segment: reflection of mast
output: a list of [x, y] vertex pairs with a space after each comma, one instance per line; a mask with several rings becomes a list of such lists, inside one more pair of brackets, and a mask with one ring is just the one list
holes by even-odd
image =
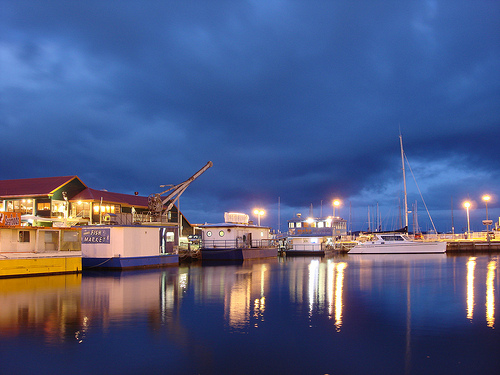
[[408, 265], [407, 272], [407, 304], [406, 327], [406, 341], [405, 364], [405, 374], [409, 374], [411, 367], [411, 299], [410, 276], [410, 268]]

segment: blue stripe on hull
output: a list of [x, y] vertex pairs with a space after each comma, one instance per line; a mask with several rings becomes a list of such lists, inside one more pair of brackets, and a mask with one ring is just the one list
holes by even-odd
[[97, 268], [110, 268], [114, 269], [137, 268], [160, 267], [179, 264], [179, 258], [177, 254], [169, 254], [167, 255], [135, 257], [124, 257], [102, 258], [92, 258], [82, 257], [82, 266], [84, 269]]
[[266, 248], [244, 249], [212, 249], [206, 248], [201, 250], [201, 256], [202, 260], [239, 260], [252, 259], [272, 257], [276, 257], [278, 253], [277, 248]]

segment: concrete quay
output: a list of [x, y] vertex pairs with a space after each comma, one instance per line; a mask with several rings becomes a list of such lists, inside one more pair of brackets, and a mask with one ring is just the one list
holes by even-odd
[[53, 251], [51, 252], [0, 252], [0, 278], [11, 277], [45, 275], [50, 274], [73, 273], [79, 273], [82, 269], [82, 264], [81, 251]]
[[469, 252], [495, 252], [500, 251], [500, 241], [496, 240], [492, 241], [480, 240], [463, 240], [461, 241], [453, 241], [447, 242], [446, 253]]

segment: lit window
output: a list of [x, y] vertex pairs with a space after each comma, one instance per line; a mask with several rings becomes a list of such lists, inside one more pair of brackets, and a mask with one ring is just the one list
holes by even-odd
[[219, 236], [222, 237], [223, 237], [225, 233], [223, 232], [225, 231], [221, 230], [219, 232]]
[[207, 231], [206, 233], [207, 237], [211, 237], [212, 236], [212, 232], [211, 231]]

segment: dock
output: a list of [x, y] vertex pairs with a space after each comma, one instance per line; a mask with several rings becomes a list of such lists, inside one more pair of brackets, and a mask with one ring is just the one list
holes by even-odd
[[0, 278], [11, 277], [44, 275], [51, 274], [78, 273], [82, 271], [82, 262], [81, 251], [56, 251], [52, 252], [41, 252], [37, 253], [31, 252], [4, 252], [0, 253]]
[[479, 241], [475, 240], [466, 240], [462, 241], [453, 241], [447, 242], [446, 253], [467, 252], [495, 252], [500, 251], [500, 241], [489, 241], [483, 240]]

